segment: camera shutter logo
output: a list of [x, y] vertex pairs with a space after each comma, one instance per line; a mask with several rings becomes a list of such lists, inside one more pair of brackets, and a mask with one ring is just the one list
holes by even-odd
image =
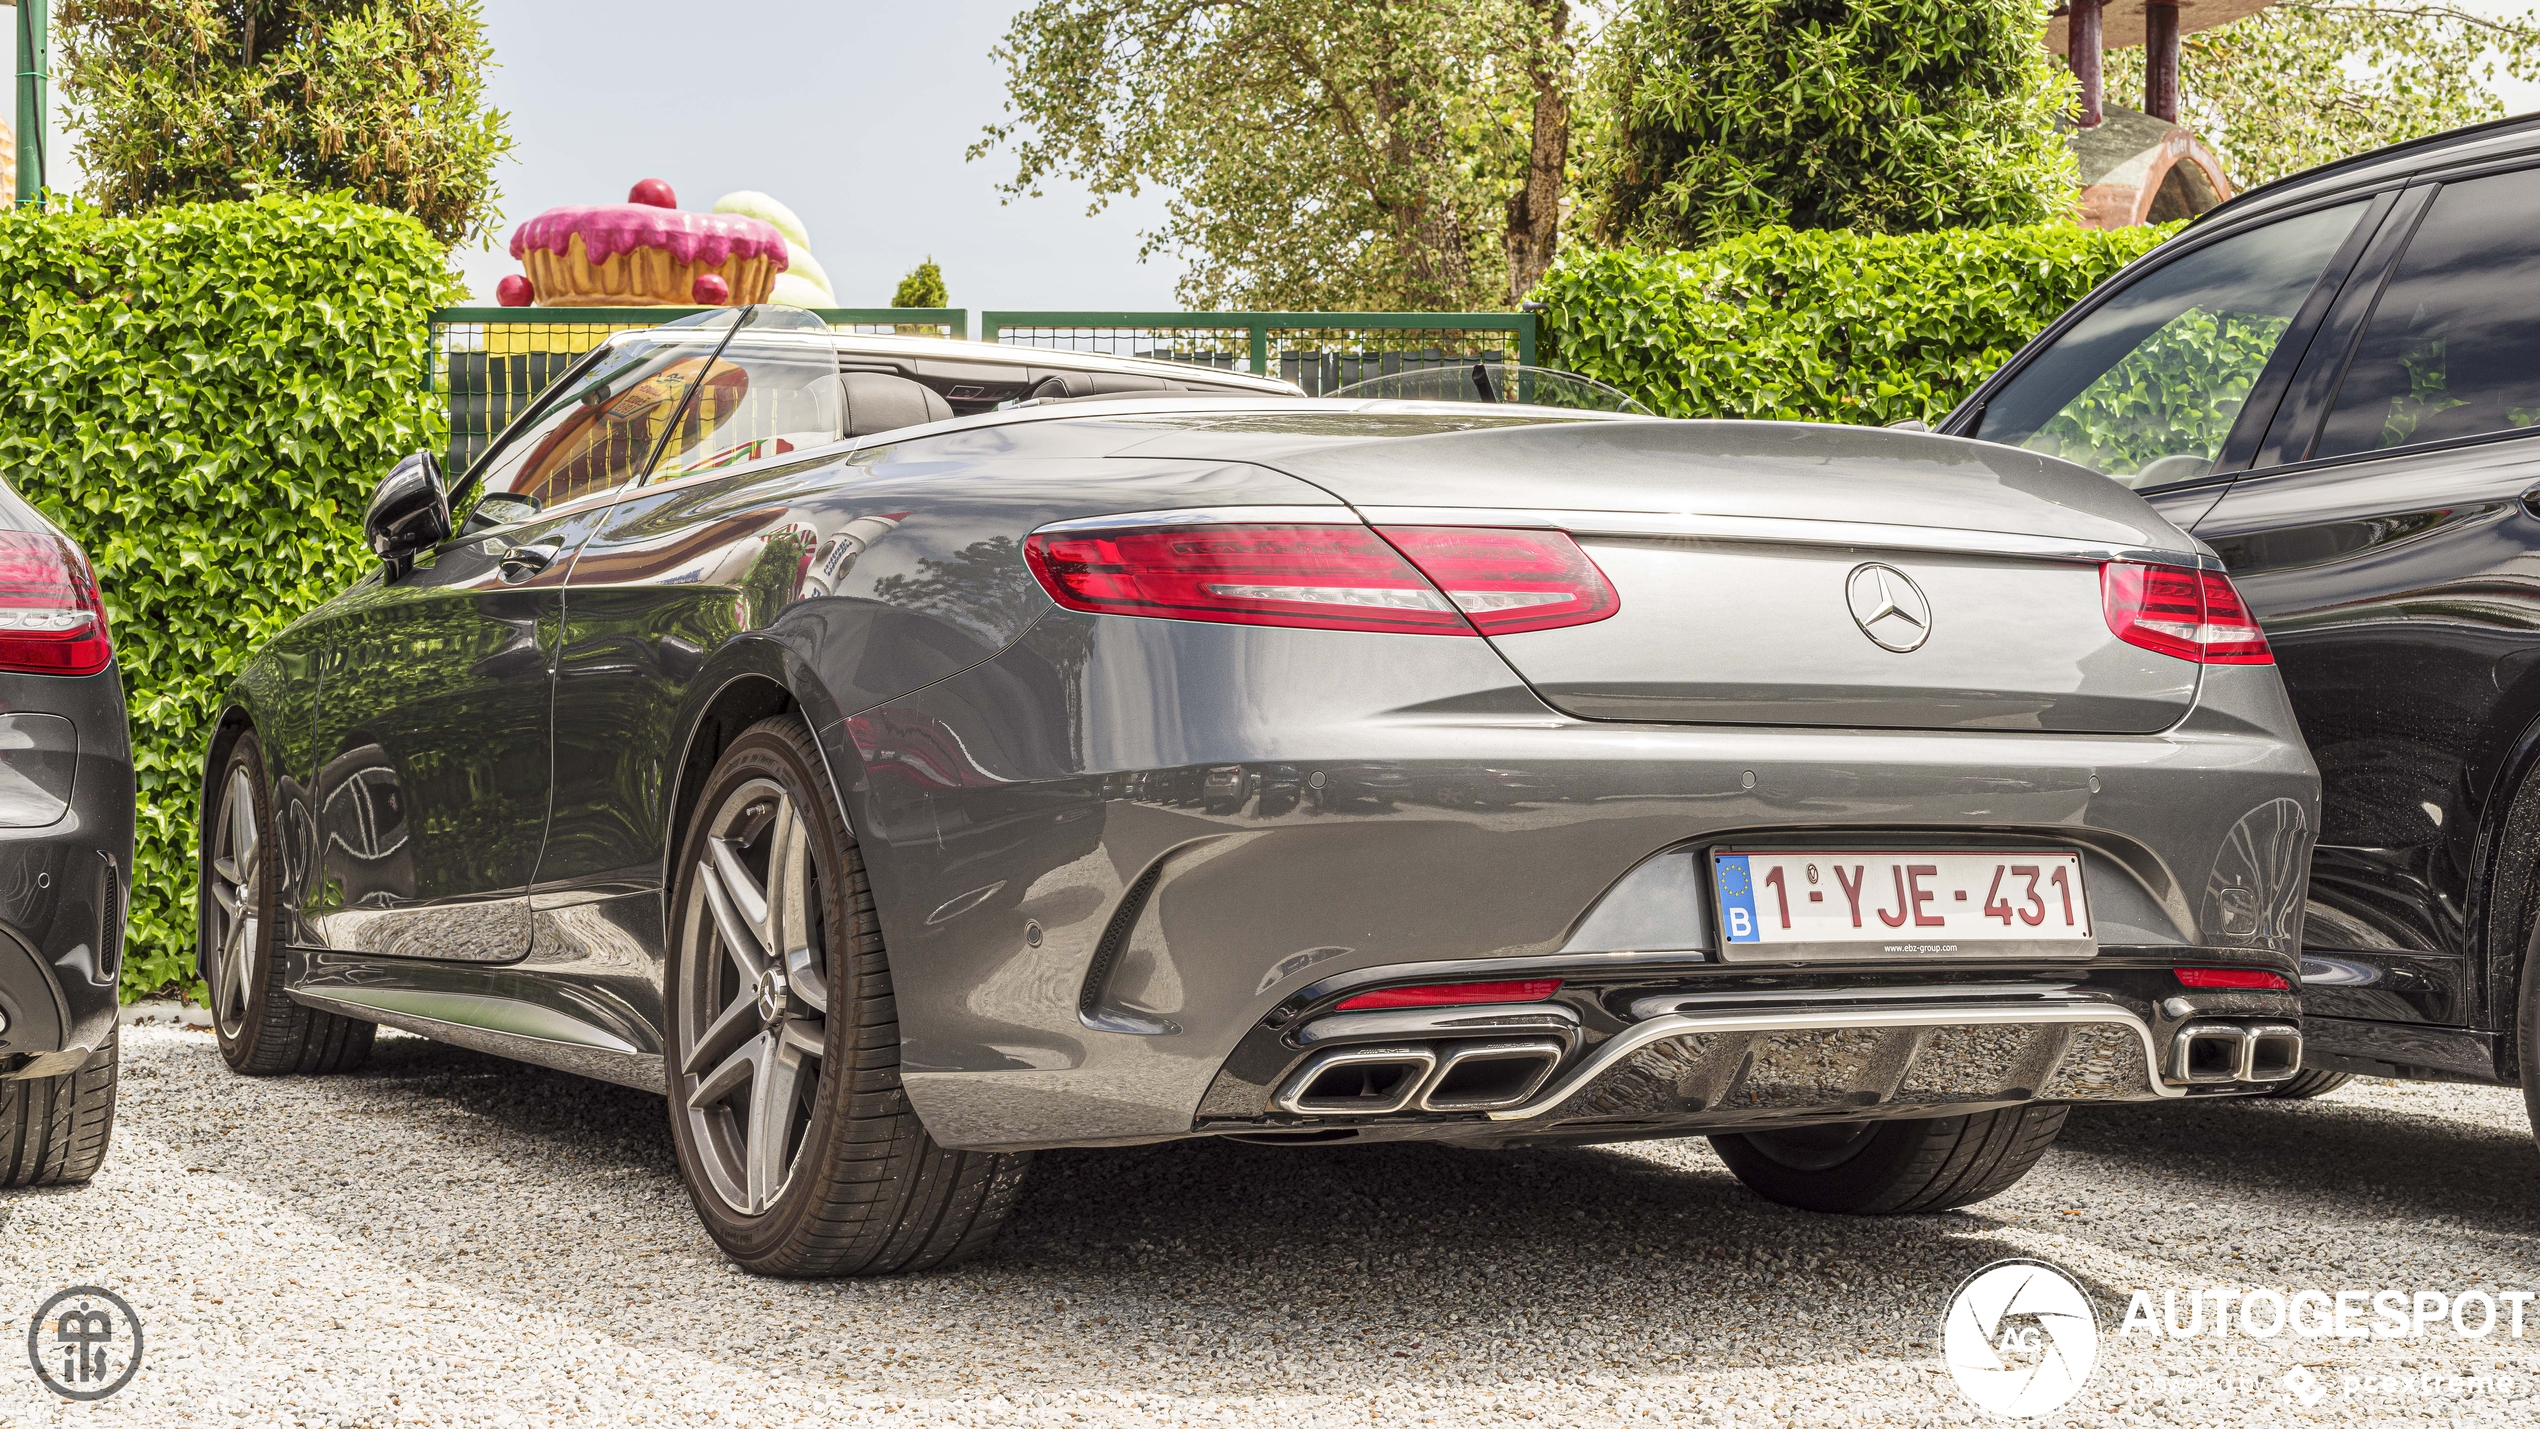
[[1985, 1267], [1961, 1285], [1945, 1313], [1941, 1338], [1945, 1362], [1966, 1399], [1984, 1411], [2010, 1418], [2030, 1418], [2052, 1413], [2076, 1394], [2095, 1365], [2099, 1334], [2094, 1308], [2082, 1288], [2059, 1268], [2034, 1260], [2006, 1260]]
[[143, 1354], [142, 1326], [130, 1306], [114, 1293], [95, 1286], [75, 1286], [57, 1293], [37, 1312], [29, 1326], [27, 1341], [30, 1362], [45, 1387], [66, 1399], [101, 1400], [123, 1389], [137, 1373]]

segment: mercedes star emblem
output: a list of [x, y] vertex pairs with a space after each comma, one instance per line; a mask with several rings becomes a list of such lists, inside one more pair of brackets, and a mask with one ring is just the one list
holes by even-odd
[[1925, 594], [1914, 581], [1899, 570], [1883, 564], [1869, 563], [1856, 567], [1847, 578], [1846, 593], [1851, 614], [1864, 634], [1881, 647], [1897, 653], [1911, 652], [1923, 645], [1931, 631], [1931, 609]]

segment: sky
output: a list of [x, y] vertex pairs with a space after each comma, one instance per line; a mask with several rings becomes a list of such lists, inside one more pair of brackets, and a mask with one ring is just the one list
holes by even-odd
[[[1138, 262], [1141, 231], [1160, 225], [1164, 205], [1152, 191], [1088, 216], [1083, 192], [1053, 185], [1045, 197], [1004, 201], [996, 186], [1013, 172], [1005, 152], [967, 163], [962, 152], [1003, 114], [1003, 69], [988, 53], [1028, 0], [719, 0], [708, 6], [680, 0], [483, 0], [497, 67], [488, 80], [491, 102], [508, 113], [516, 152], [498, 171], [504, 217], [495, 249], [456, 255], [480, 302], [491, 302], [495, 282], [518, 266], [499, 246], [518, 223], [551, 206], [620, 202], [634, 181], [654, 176], [672, 183], [684, 208], [705, 209], [727, 191], [760, 189], [796, 210], [843, 306], [885, 305], [901, 275], [930, 255], [941, 264], [952, 305], [972, 309], [1174, 309], [1175, 257]], [[2540, 86], [2508, 82], [2500, 92], [2514, 113], [2540, 109]], [[2490, 14], [2526, 11], [2540, 0], [2458, 0], [2465, 8]], [[55, 139], [55, 187], [77, 185], [68, 145]]]

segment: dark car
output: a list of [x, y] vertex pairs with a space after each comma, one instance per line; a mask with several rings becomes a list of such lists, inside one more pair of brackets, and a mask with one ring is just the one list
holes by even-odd
[[104, 609], [91, 566], [79, 547], [7, 487], [0, 484], [0, 1187], [87, 1181], [103, 1162], [111, 1135], [118, 1079], [117, 1014], [127, 888], [132, 865], [135, 785], [125, 701]]
[[2324, 783], [2322, 823], [2310, 873], [2302, 960], [2307, 1072], [2285, 1091], [2315, 1095], [2355, 1073], [2517, 1085], [2540, 1097], [2540, 967], [2531, 960], [2540, 865], [2540, 647], [2540, 120], [2516, 119], [2385, 149], [2274, 183], [2213, 210], [2072, 310], [1950, 415], [1942, 430], [2025, 446], [2093, 467], [2131, 488], [2218, 553], [2263, 623]]
[[[364, 522], [379, 568], [256, 652], [225, 701], [207, 754], [204, 957], [224, 1056], [247, 1073], [348, 1066], [379, 1024], [666, 1093], [677, 1163], [708, 1232], [742, 1266], [798, 1275], [942, 1265], [992, 1237], [1035, 1149], [1227, 1136], [1300, 1144], [1424, 1138], [1489, 1148], [1703, 1134], [1759, 1193], [1824, 1211], [1934, 1211], [1998, 1193], [2035, 1163], [2075, 1102], [2169, 1103], [2258, 1092], [2300, 1069], [2293, 922], [2317, 791], [2268, 652], [2216, 562], [2137, 499], [2078, 467], [1979, 441], [1798, 424], [1684, 423], [1518, 405], [1306, 399], [1266, 379], [1058, 353], [756, 327], [751, 314], [612, 338], [448, 490], [423, 456], [387, 476]], [[1616, 796], [1441, 809], [1414, 792], [1480, 769]], [[1042, 363], [1082, 367], [1086, 394], [1040, 397]], [[241, 882], [238, 849], [276, 849]]]

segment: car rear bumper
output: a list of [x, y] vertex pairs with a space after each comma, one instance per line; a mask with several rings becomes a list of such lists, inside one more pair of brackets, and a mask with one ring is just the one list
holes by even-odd
[[54, 1076], [75, 1070], [107, 1039], [115, 1022], [123, 947], [127, 882], [132, 864], [134, 781], [119, 672], [112, 666], [98, 675], [74, 678], [0, 674], [0, 700], [11, 710], [61, 715], [77, 728], [76, 770], [65, 806], [52, 822], [38, 826], [0, 826], [0, 1018], [0, 1077]]
[[[1538, 702], [1481, 643], [1060, 616], [993, 661], [821, 732], [832, 743], [889, 948], [908, 1093], [945, 1145], [1023, 1147], [1157, 1140], [1274, 1122], [1265, 1081], [1255, 1110], [1203, 1107], [1223, 1072], [1316, 989], [1380, 978], [1514, 977], [1522, 970], [1609, 968], [1657, 993], [1750, 994], [1771, 986], [2062, 985], [2123, 969], [2155, 980], [2133, 991], [2133, 1014], [2154, 1030], [2173, 963], [2254, 965], [2296, 978], [2301, 877], [2317, 815], [2317, 778], [2271, 669], [2209, 667], [2196, 710], [2157, 735], [1886, 731], [1640, 724], [1569, 719]], [[2079, 849], [2100, 951], [2079, 964], [1904, 958], [1821, 969], [1719, 962], [1709, 928], [1707, 849], [1757, 837], [1856, 846], [1863, 836], [1962, 845]], [[1393, 803], [1255, 799], [1226, 814], [1158, 801], [1180, 771], [1233, 764], [1337, 784], [1397, 770], [1407, 796]], [[1524, 771], [1532, 797], [1490, 806], [1427, 803], [1418, 795], [1476, 769]], [[2288, 994], [2231, 1015], [2287, 1020], [2298, 1009]], [[1634, 1018], [1608, 1005], [1596, 1032], [1609, 1036]]]

